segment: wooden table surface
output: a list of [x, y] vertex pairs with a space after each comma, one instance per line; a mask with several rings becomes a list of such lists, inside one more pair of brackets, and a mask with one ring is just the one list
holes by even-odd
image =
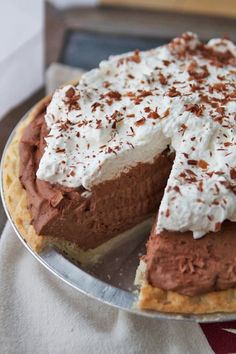
[[[163, 38], [171, 38], [184, 32], [190, 30], [198, 33], [202, 39], [207, 39], [214, 37], [228, 35], [232, 40], [236, 41], [236, 34], [235, 27], [236, 23], [235, 19], [184, 14], [169, 12], [122, 8], [116, 9], [109, 7], [72, 9], [61, 11], [56, 10], [53, 6], [46, 4], [46, 19], [45, 28], [46, 34], [45, 38], [46, 48], [46, 67], [54, 61], [58, 61], [61, 56], [65, 35], [67, 30], [72, 29], [90, 31], [95, 31], [99, 33], [126, 34], [152, 38], [156, 37]], [[43, 88], [34, 94], [26, 101], [7, 114], [0, 122], [0, 156], [2, 155], [3, 149], [8, 137], [12, 130], [19, 120], [44, 94]], [[0, 234], [5, 224], [6, 217], [0, 202]]]

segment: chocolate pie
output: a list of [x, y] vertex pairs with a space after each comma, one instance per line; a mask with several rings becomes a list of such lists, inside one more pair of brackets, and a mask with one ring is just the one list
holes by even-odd
[[146, 254], [142, 257], [135, 281], [141, 285], [139, 307], [167, 312], [189, 313], [236, 312], [236, 79], [236, 46], [228, 39], [213, 39], [204, 45], [195, 34], [186, 33], [164, 46], [144, 52], [137, 51], [114, 57], [102, 62], [99, 67], [83, 75], [77, 84], [64, 86], [38, 104], [20, 126], [6, 154], [4, 165], [4, 192], [9, 210], [14, 221], [32, 248], [39, 252], [48, 242], [55, 244], [70, 254], [77, 254], [80, 259], [94, 256], [98, 247], [104, 247], [121, 233], [139, 224], [152, 215], [157, 215], [148, 241]]

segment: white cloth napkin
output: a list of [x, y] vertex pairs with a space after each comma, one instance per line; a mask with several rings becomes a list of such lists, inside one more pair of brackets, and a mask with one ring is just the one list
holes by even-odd
[[123, 311], [119, 311], [81, 294], [59, 280], [34, 259], [17, 238], [8, 222], [2, 234], [0, 245], [0, 354], [75, 354], [80, 353], [87, 354], [146, 353], [213, 354], [207, 341], [198, 324], [194, 323], [163, 320], [159, 321], [128, 314]]
[[76, 68], [59, 63], [54, 62], [50, 64], [50, 65], [46, 72], [45, 79], [46, 93], [49, 94], [53, 94], [54, 91], [59, 87], [75, 80], [78, 80], [84, 72], [84, 70], [80, 68]]

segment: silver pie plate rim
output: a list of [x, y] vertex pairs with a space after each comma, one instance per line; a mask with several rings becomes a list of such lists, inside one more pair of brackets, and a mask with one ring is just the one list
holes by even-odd
[[0, 189], [2, 199], [2, 203], [8, 219], [10, 222], [16, 234], [24, 246], [37, 261], [56, 277], [62, 280], [62, 281], [76, 290], [94, 299], [118, 309], [134, 314], [159, 320], [170, 320], [191, 321], [201, 323], [210, 323], [236, 320], [236, 313], [229, 314], [227, 313], [221, 313], [201, 315], [189, 315], [165, 313], [154, 311], [140, 310], [136, 305], [138, 298], [137, 292], [123, 290], [99, 279], [98, 279], [70, 261], [55, 248], [53, 247], [47, 247], [44, 251], [39, 254], [34, 251], [26, 242], [12, 219], [7, 207], [3, 191], [3, 163], [6, 151], [12, 140], [18, 126], [28, 115], [28, 111], [22, 118], [13, 130], [6, 143], [1, 160]]

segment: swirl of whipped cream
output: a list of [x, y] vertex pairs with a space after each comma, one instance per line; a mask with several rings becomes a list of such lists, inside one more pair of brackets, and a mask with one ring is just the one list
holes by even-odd
[[150, 162], [170, 145], [175, 152], [176, 156], [159, 211], [157, 226], [158, 233], [163, 229], [181, 231], [191, 230], [196, 238], [210, 231], [218, 231], [224, 220], [236, 221], [236, 80], [236, 47], [231, 41], [224, 39], [213, 39], [204, 46], [195, 34], [187, 32], [167, 45], [144, 52], [137, 51], [114, 57], [102, 62], [98, 68], [86, 73], [76, 87], [69, 85], [57, 90], [53, 96], [46, 113], [45, 118], [49, 133], [45, 140], [47, 144], [37, 172], [37, 178], [70, 187], [77, 187], [81, 185], [88, 190], [94, 185], [117, 177], [121, 173], [141, 162]]

